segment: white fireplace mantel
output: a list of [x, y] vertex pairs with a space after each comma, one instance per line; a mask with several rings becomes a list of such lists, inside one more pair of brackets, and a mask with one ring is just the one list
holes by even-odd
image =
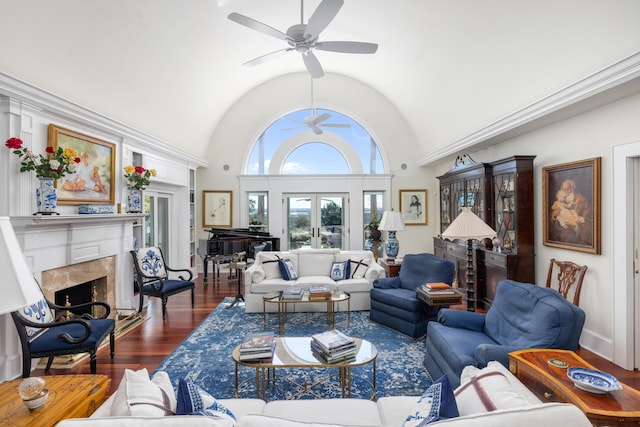
[[[133, 272], [129, 252], [133, 247], [133, 226], [144, 218], [146, 214], [79, 214], [77, 215], [42, 215], [11, 217], [11, 222], [28, 265], [35, 278], [41, 282], [42, 272], [111, 256], [116, 257], [116, 306], [111, 309], [127, 312], [135, 309], [133, 286]], [[21, 360], [18, 337], [10, 315], [1, 315], [0, 323], [0, 381], [11, 379], [21, 375]]]

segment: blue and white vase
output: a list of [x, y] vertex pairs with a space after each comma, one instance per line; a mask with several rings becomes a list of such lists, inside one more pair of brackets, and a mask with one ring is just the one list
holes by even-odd
[[131, 188], [127, 197], [127, 213], [142, 213], [142, 190], [134, 188]]
[[40, 186], [36, 190], [36, 198], [37, 214], [49, 215], [56, 214], [57, 202], [57, 192], [54, 186], [54, 178], [39, 178], [40, 182]]
[[395, 259], [399, 252], [399, 243], [396, 237], [396, 231], [388, 231], [388, 238], [385, 247], [386, 253], [388, 258]]

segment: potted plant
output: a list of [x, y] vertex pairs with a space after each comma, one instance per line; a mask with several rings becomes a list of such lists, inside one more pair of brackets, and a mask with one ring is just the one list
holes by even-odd
[[381, 218], [377, 215], [373, 216], [369, 222], [364, 226], [364, 230], [368, 232], [367, 238], [373, 242], [378, 242], [381, 240], [382, 232], [378, 228]]

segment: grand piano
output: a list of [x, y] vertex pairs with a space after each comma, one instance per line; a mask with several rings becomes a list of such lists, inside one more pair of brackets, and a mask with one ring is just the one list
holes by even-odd
[[280, 238], [272, 236], [270, 233], [251, 230], [247, 228], [213, 228], [206, 230], [209, 234], [208, 239], [200, 239], [199, 246], [197, 251], [203, 262], [204, 272], [204, 282], [208, 282], [208, 265], [209, 261], [213, 261], [214, 269], [213, 273], [219, 278], [220, 264], [231, 262], [233, 255], [240, 252], [246, 252], [247, 258], [255, 258], [255, 254], [261, 250], [276, 251], [280, 250]]

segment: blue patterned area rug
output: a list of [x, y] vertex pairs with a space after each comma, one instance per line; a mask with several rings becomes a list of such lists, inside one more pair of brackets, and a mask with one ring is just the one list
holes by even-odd
[[[277, 330], [277, 318], [275, 313], [268, 314], [268, 326], [263, 328], [263, 313], [245, 313], [243, 305], [228, 309], [224, 307], [232, 300], [227, 298], [155, 369], [167, 371], [176, 386], [179, 379], [184, 378], [192, 381], [218, 398], [235, 398], [235, 366], [231, 356], [232, 349], [238, 345], [246, 334], [266, 330]], [[414, 340], [371, 322], [368, 311], [351, 312], [351, 321], [348, 327], [346, 313], [340, 312], [335, 314], [336, 328], [348, 335], [365, 339], [373, 343], [378, 351], [377, 364], [377, 396], [408, 395], [421, 395], [432, 382], [422, 363], [424, 356], [424, 339]], [[336, 373], [339, 369], [305, 369], [284, 368], [276, 370], [277, 380], [275, 385], [267, 387], [267, 400], [299, 398], [299, 399], [340, 397], [341, 391]], [[289, 315], [285, 327], [285, 336], [308, 336], [326, 330], [326, 313], [295, 313]], [[352, 369], [351, 397], [371, 398], [371, 386], [366, 380], [372, 380], [372, 364]], [[247, 380], [240, 387], [239, 397], [255, 397], [255, 369], [239, 366], [240, 381]], [[313, 384], [330, 374], [334, 375], [331, 379], [311, 388], [311, 392], [303, 392], [287, 378], [298, 384]]]

